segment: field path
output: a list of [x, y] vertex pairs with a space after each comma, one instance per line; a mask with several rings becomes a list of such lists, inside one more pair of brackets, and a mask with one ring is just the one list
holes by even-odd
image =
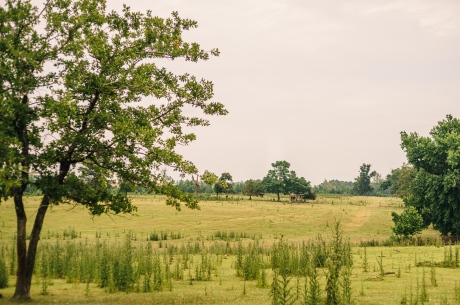
[[346, 225], [349, 228], [353, 228], [353, 229], [361, 227], [365, 224], [370, 220], [373, 213], [372, 212], [373, 207], [362, 207], [359, 212], [358, 211], [352, 219], [351, 222]]

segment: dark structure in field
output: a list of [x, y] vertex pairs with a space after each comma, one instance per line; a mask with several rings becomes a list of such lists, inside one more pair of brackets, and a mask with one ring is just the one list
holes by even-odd
[[290, 202], [293, 203], [305, 203], [307, 199], [311, 199], [309, 194], [292, 194], [291, 192], [290, 197]]

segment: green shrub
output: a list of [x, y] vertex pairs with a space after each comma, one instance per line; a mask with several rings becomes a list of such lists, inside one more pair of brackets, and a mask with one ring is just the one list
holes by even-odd
[[392, 217], [395, 224], [395, 227], [392, 228], [393, 231], [398, 238], [408, 238], [416, 234], [420, 234], [424, 227], [423, 222], [423, 218], [417, 211], [414, 207], [410, 207], [405, 211], [400, 215], [399, 215], [392, 211]]

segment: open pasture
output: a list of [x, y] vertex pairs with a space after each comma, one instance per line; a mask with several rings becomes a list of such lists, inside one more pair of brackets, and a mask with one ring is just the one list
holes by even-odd
[[[180, 212], [164, 204], [164, 196], [133, 196], [138, 211], [133, 215], [91, 217], [83, 207], [63, 205], [53, 207], [47, 214], [42, 232], [32, 291], [34, 302], [38, 304], [183, 304], [270, 304], [272, 300], [270, 294], [273, 277], [273, 262], [277, 249], [287, 249], [287, 256], [299, 266], [305, 253], [309, 255], [323, 243], [327, 252], [334, 236], [335, 221], [341, 221], [343, 245], [349, 241], [353, 264], [350, 269], [351, 292], [349, 296], [355, 304], [446, 304], [458, 304], [460, 299], [460, 276], [458, 247], [454, 246], [443, 246], [435, 231], [425, 230], [421, 237], [432, 240], [430, 246], [409, 246], [363, 247], [364, 243], [371, 245], [388, 241], [391, 234], [391, 211], [402, 212], [402, 200], [393, 198], [320, 196], [311, 204], [290, 204], [286, 202], [275, 202], [268, 198], [248, 200], [212, 201], [200, 201], [201, 210], [189, 210], [185, 208]], [[16, 227], [13, 203], [8, 201], [0, 204], [0, 253], [10, 274], [8, 287], [0, 290], [3, 295], [0, 304], [6, 303], [14, 291], [14, 236]], [[294, 304], [304, 304], [305, 278], [311, 279], [300, 272], [290, 274], [288, 287], [296, 300]], [[329, 272], [326, 263], [317, 268], [321, 299], [325, 299], [326, 276]], [[27, 202], [29, 232], [40, 197], [30, 197]], [[120, 270], [132, 275], [126, 284], [130, 293], [120, 292], [123, 283], [112, 275]], [[252, 269], [244, 264], [256, 256], [257, 275], [251, 277]], [[132, 266], [127, 269], [117, 259], [123, 259]], [[311, 246], [301, 246], [309, 241], [314, 241]], [[266, 279], [261, 282], [262, 270]], [[342, 282], [339, 286], [342, 295]]]

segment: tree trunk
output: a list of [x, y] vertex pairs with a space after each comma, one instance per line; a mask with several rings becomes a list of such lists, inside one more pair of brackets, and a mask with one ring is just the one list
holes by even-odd
[[35, 262], [38, 243], [40, 238], [40, 234], [43, 226], [44, 218], [48, 208], [50, 201], [49, 196], [45, 194], [42, 199], [41, 203], [36, 215], [34, 224], [31, 235], [27, 252], [27, 284], [29, 288], [31, 286], [32, 276]]
[[28, 286], [27, 275], [27, 263], [26, 228], [27, 219], [24, 208], [22, 197], [22, 193], [14, 195], [14, 201], [17, 219], [17, 251], [18, 261], [17, 274], [16, 289], [14, 294], [12, 298], [19, 300], [30, 300], [30, 283]]
[[29, 248], [26, 247], [26, 239], [27, 235], [26, 230], [26, 224], [27, 220], [22, 199], [22, 195], [20, 196], [15, 196], [15, 205], [16, 209], [18, 226], [17, 245], [18, 264], [16, 286], [15, 292], [12, 299], [19, 300], [30, 300], [30, 291], [37, 250], [38, 242], [40, 238], [40, 234], [43, 224], [45, 215], [49, 205], [50, 200], [48, 195], [44, 195], [36, 215], [33, 229], [30, 237]]
[[280, 193], [277, 193], [277, 196], [279, 202], [280, 200]]

